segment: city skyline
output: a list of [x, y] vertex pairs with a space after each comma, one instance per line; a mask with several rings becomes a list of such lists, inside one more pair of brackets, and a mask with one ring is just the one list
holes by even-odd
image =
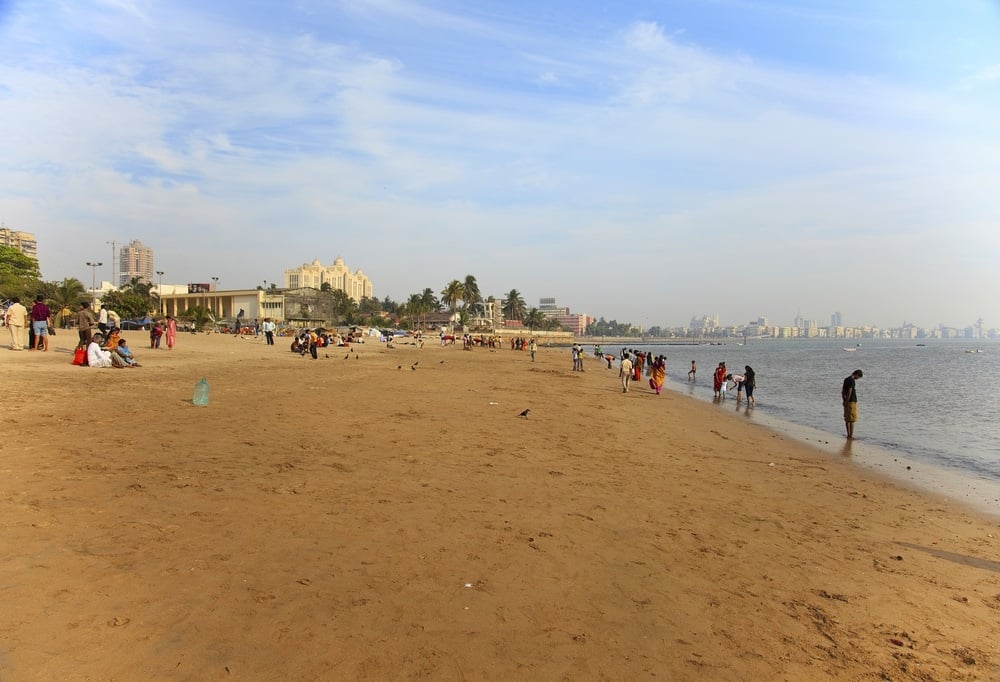
[[36, 234], [43, 277], [91, 279], [86, 262], [108, 261], [106, 244], [136, 239], [153, 246], [166, 282], [204, 282], [215, 276], [232, 289], [279, 281], [289, 265], [342, 255], [372, 278], [375, 297], [399, 300], [472, 273], [483, 292], [498, 296], [516, 287], [528, 301], [552, 295], [574, 311], [644, 326], [680, 325], [702, 310], [742, 324], [763, 313], [779, 321], [797, 310], [823, 324], [839, 309], [846, 325], [957, 327], [1000, 319], [997, 216], [1000, 212], [1000, 86], [1000, 6], [985, 0], [952, 5], [929, 2], [758, 3], [743, 0], [527, 3], [369, 0], [309, 7], [276, 3], [150, 3], [142, 0], [16, 1], [1, 3], [0, 118], [7, 142], [0, 177], [0, 213], [8, 227]]

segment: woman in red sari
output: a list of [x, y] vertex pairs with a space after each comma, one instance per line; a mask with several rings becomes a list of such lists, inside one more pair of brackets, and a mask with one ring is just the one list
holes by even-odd
[[636, 357], [633, 368], [633, 380], [637, 381], [641, 380], [643, 366], [647, 353], [637, 352]]
[[721, 393], [721, 389], [727, 372], [725, 362], [720, 362], [713, 375], [713, 388], [715, 397], [720, 397]]

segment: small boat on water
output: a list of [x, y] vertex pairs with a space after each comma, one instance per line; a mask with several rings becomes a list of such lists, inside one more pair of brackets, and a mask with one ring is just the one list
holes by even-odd
[[842, 349], [846, 352], [853, 352], [857, 351], [857, 348], [855, 347], [846, 347]]
[[974, 350], [970, 349], [967, 349], [963, 352], [968, 353], [983, 353], [983, 350], [980, 348]]

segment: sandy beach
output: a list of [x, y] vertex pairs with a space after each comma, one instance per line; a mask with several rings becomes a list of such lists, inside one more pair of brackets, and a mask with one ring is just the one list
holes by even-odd
[[[0, 351], [5, 421], [0, 463], [0, 513], [4, 547], [0, 563], [0, 680], [887, 680], [1000, 680], [1000, 521], [900, 484], [693, 399], [669, 392], [657, 397], [641, 382], [623, 396], [615, 371], [588, 357], [585, 373], [571, 371], [570, 350], [542, 348], [534, 364], [526, 353], [403, 345], [391, 350], [377, 343], [321, 350], [318, 361], [290, 353], [285, 338], [272, 348], [254, 339], [182, 334], [175, 349], [150, 351], [143, 332], [125, 333], [143, 367], [129, 370], [79, 368], [69, 364], [76, 333], [60, 331], [48, 353]], [[212, 386], [209, 407], [192, 405], [193, 387], [203, 375]]]

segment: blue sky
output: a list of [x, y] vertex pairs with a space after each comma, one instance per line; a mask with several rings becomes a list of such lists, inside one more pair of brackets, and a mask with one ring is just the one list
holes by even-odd
[[44, 278], [91, 277], [86, 261], [102, 260], [110, 280], [110, 242], [137, 239], [154, 248], [166, 282], [208, 281], [216, 275], [225, 289], [282, 281], [283, 270], [317, 258], [328, 264], [339, 256], [372, 278], [377, 296], [398, 299], [473, 274], [487, 296], [518, 289], [531, 306], [550, 295], [574, 311], [650, 326], [684, 324], [694, 315], [718, 313], [726, 325], [765, 316], [787, 325], [797, 313], [825, 324], [838, 309], [847, 324], [967, 326], [982, 316], [989, 327], [1000, 325], [1000, 2], [982, 0], [797, 2], [717, 0], [507, 2], [374, 0], [197, 2], [0, 0], [0, 131], [0, 217], [7, 226], [36, 233]]

